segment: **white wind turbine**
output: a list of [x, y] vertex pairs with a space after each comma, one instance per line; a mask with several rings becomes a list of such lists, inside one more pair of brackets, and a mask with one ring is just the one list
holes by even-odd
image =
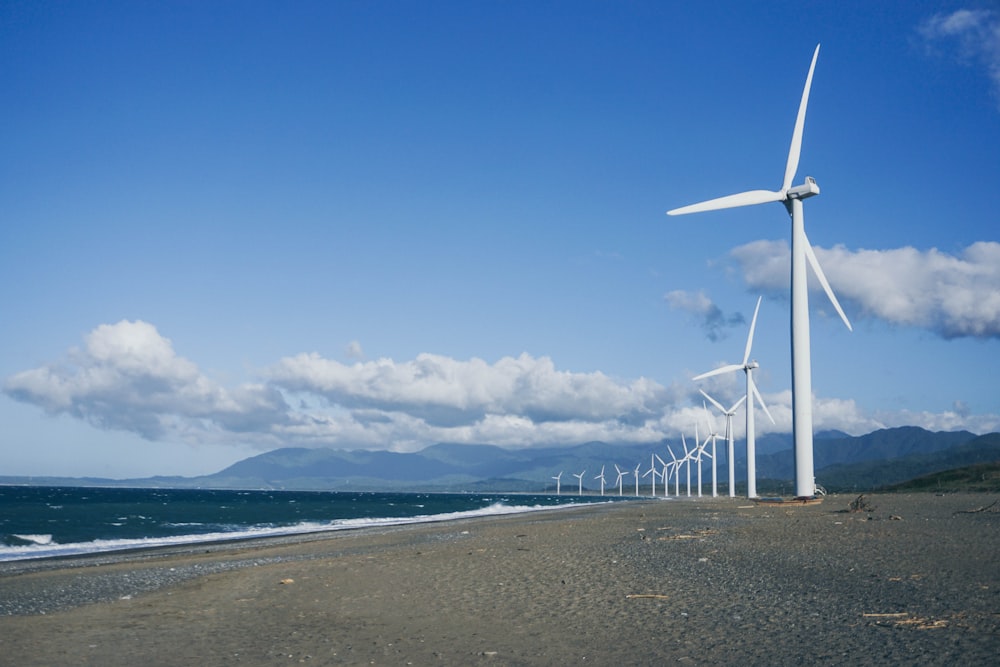
[[557, 495], [561, 495], [561, 477], [563, 473], [563, 471], [561, 471], [557, 476], [553, 476], [552, 479], [556, 480], [557, 484]]
[[805, 117], [813, 75], [820, 48], [817, 44], [807, 76], [794, 128], [781, 189], [775, 191], [755, 190], [727, 196], [671, 210], [667, 215], [677, 215], [773, 202], [782, 202], [792, 219], [791, 262], [791, 317], [792, 397], [794, 452], [796, 475], [796, 496], [809, 498], [815, 494], [813, 451], [812, 403], [807, 271], [805, 265], [809, 264], [841, 318], [851, 331], [851, 325], [835, 296], [821, 268], [805, 233], [804, 224], [803, 201], [807, 198], [819, 194], [820, 190], [814, 179], [807, 176], [804, 184], [792, 187], [799, 163]]
[[703, 390], [699, 390], [706, 399], [711, 402], [719, 411], [723, 413], [726, 419], [726, 427], [725, 436], [727, 443], [727, 454], [729, 485], [729, 497], [735, 497], [735, 477], [734, 454], [734, 435], [732, 425], [732, 419], [736, 411], [739, 407], [746, 399], [745, 395], [739, 399], [736, 403], [727, 410], [713, 398]]
[[615, 467], [618, 475], [616, 483], [619, 489], [619, 496], [623, 496], [623, 477], [630, 473], [628, 470], [622, 471], [615, 463]]
[[680, 497], [679, 488], [679, 469], [682, 463], [682, 462], [677, 459], [669, 445], [667, 445], [668, 452], [671, 456], [674, 476], [675, 488], [675, 496]]
[[706, 438], [706, 443], [711, 439], [712, 449], [709, 456], [712, 460], [712, 497], [717, 497], [717, 439], [719, 435], [715, 429], [715, 423], [707, 409], [707, 405], [703, 401], [703, 406], [707, 424], [709, 430], [709, 434]]
[[755, 439], [755, 427], [754, 400], [759, 404], [773, 424], [774, 421], [753, 380], [753, 371], [760, 366], [756, 360], [750, 360], [750, 356], [757, 317], [762, 297], [759, 297], [751, 323], [742, 363], [726, 365], [694, 377], [693, 381], [725, 373], [743, 370], [746, 376], [746, 439], [747, 461], [747, 489], [748, 498], [756, 498]]
[[651, 494], [654, 498], [656, 495], [656, 478], [659, 473], [656, 469], [655, 458], [655, 454], [651, 454], [651, 462], [650, 469], [645, 472], [642, 476], [644, 477], [652, 475], [651, 478]]
[[695, 446], [692, 453], [695, 455], [695, 461], [697, 464], [697, 496], [702, 498], [702, 454], [709, 455], [703, 450], [708, 441], [707, 438], [704, 444], [700, 442], [697, 424], [695, 426]]
[[603, 496], [605, 495], [605, 486], [606, 482], [605, 475], [605, 466], [602, 465], [601, 471], [599, 475], [594, 478], [596, 480], [600, 480], [600, 495]]
[[[664, 498], [668, 496], [669, 466], [659, 455], [654, 453], [656, 459], [662, 467], [662, 472], [659, 474], [663, 484], [664, 493], [663, 491]], [[655, 484], [655, 474], [652, 482]], [[655, 497], [655, 488], [653, 494]]]
[[577, 478], [579, 487], [578, 490], [578, 495], [582, 495], [582, 481], [585, 474], [586, 470], [585, 470], [578, 474], [574, 473], [573, 472], [573, 476]]
[[635, 484], [635, 496], [638, 497], [639, 495], [640, 477], [641, 479], [640, 471], [641, 467], [641, 463], [639, 463], [634, 470]]
[[686, 442], [683, 433], [681, 436], [682, 440], [682, 444], [685, 454], [684, 458], [682, 459], [682, 463], [686, 462], [687, 486], [687, 496], [691, 497], [691, 453], [686, 446]]

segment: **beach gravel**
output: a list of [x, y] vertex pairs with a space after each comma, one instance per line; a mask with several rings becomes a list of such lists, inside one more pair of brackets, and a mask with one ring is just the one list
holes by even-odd
[[726, 498], [617, 503], [520, 515], [282, 539], [5, 566], [0, 569], [0, 664], [7, 665], [550, 665], [578, 664], [929, 665], [994, 665], [1000, 650], [1000, 514], [987, 495], [870, 495], [861, 511], [847, 510], [856, 496], [830, 496], [817, 506], [773, 506]]

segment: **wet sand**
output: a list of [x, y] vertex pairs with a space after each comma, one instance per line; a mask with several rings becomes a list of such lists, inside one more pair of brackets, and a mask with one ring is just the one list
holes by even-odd
[[5, 665], [480, 665], [648, 664], [859, 665], [993, 665], [1000, 653], [1000, 512], [990, 495], [869, 495], [872, 512], [846, 512], [854, 496], [830, 496], [821, 505], [789, 507], [754, 505], [743, 499], [703, 499], [638, 502], [416, 526], [335, 533], [307, 538], [155, 551], [37, 564], [6, 564], [0, 573], [0, 662]]

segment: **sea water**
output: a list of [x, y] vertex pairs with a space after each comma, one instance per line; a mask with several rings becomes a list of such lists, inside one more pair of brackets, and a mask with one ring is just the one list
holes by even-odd
[[126, 549], [273, 536], [527, 512], [548, 508], [619, 499], [599, 496], [503, 494], [322, 492], [255, 490], [160, 489], [71, 487], [0, 486], [0, 561], [87, 554]]

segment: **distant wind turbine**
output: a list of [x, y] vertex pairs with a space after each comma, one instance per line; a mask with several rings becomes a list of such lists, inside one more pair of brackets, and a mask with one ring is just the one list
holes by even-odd
[[578, 474], [574, 473], [572, 475], [578, 479], [579, 488], [577, 494], [582, 496], [582, 481], [585, 474], [586, 470], [585, 470]]
[[734, 437], [732, 425], [732, 418], [739, 407], [746, 399], [745, 395], [739, 399], [736, 403], [727, 410], [713, 398], [703, 390], [699, 390], [705, 398], [713, 404], [719, 411], [723, 413], [726, 419], [726, 427], [725, 436], [727, 443], [727, 457], [729, 480], [729, 497], [735, 497], [735, 477], [734, 454]]
[[605, 466], [602, 465], [601, 471], [599, 475], [595, 476], [594, 480], [600, 480], [600, 495], [603, 496], [605, 495], [605, 486], [606, 482], [605, 475]]
[[618, 474], [617, 478], [616, 483], [619, 489], [619, 496], [623, 496], [623, 477], [630, 473], [628, 470], [622, 471], [615, 463], [615, 467]]
[[634, 471], [635, 483], [635, 496], [637, 497], [639, 496], [640, 476], [641, 463], [638, 463]]
[[686, 462], [687, 488], [687, 497], [691, 496], [691, 454], [693, 453], [688, 450], [683, 433], [681, 436], [683, 450], [684, 448], [685, 455], [681, 462]]
[[556, 476], [552, 477], [552, 479], [556, 480], [557, 484], [557, 495], [561, 495], [561, 477], [563, 473], [563, 471], [562, 471]]
[[651, 460], [650, 469], [643, 473], [642, 477], [651, 476], [651, 496], [656, 497], [656, 479], [658, 472], [656, 469], [655, 458], [655, 454], [651, 454]]
[[671, 456], [672, 462], [675, 487], [675, 496], [680, 497], [679, 488], [679, 469], [682, 463], [676, 457], [671, 448], [667, 445], [668, 452]]
[[[781, 202], [789, 213], [792, 223], [791, 256], [791, 321], [792, 399], [796, 497], [811, 497], [815, 495], [811, 375], [811, 359], [808, 303], [807, 262], [812, 269], [834, 307], [848, 328], [852, 330], [851, 325], [832, 290], [809, 242], [804, 227], [803, 201], [807, 198], [819, 194], [820, 190], [814, 179], [807, 176], [804, 184], [791, 187], [799, 165], [805, 117], [813, 75], [820, 48], [817, 44], [807, 76], [794, 128], [781, 189], [775, 191], [755, 190], [727, 196], [671, 210], [667, 215], [677, 215], [773, 202]], [[752, 413], [751, 405], [748, 401], [748, 413]]]
[[746, 433], [748, 498], [756, 498], [755, 429], [754, 400], [758, 403], [772, 422], [774, 421], [753, 380], [753, 370], [759, 368], [758, 362], [750, 359], [754, 333], [762, 297], [759, 296], [749, 330], [742, 363], [726, 365], [694, 377], [694, 381], [729, 372], [744, 371], [746, 378]]
[[695, 425], [695, 448], [693, 452], [696, 455], [695, 460], [697, 464], [697, 496], [702, 498], [702, 456], [704, 449], [705, 444], [701, 443], [699, 436], [697, 422]]
[[706, 444], [710, 438], [712, 446], [710, 458], [712, 459], [712, 497], [717, 497], [717, 449], [716, 449], [718, 433], [715, 427], [715, 422], [707, 409], [707, 405], [703, 402], [703, 407], [707, 424], [709, 430], [709, 434], [706, 439]]
[[[656, 459], [662, 467], [662, 471], [660, 477], [663, 483], [663, 493], [664, 497], [667, 497], [669, 492], [668, 486], [669, 476], [668, 472], [669, 466], [659, 455], [654, 453]], [[654, 475], [653, 483], [655, 484], [655, 477]], [[653, 494], [655, 497], [655, 488]]]

